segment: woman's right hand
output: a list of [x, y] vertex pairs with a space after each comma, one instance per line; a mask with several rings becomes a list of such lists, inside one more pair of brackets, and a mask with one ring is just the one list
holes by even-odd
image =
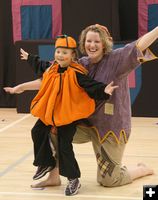
[[28, 58], [28, 56], [29, 54], [21, 48], [20, 47], [20, 51], [21, 55], [20, 53], [21, 60], [27, 60]]

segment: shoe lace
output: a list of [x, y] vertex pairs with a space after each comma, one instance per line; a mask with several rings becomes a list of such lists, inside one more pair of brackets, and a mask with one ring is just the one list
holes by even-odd
[[75, 189], [77, 181], [77, 179], [70, 179], [69, 182], [68, 186], [71, 192], [72, 191]]

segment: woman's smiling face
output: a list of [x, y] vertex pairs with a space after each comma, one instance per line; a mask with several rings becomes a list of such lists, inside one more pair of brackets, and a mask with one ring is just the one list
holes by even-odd
[[89, 57], [92, 63], [96, 63], [100, 61], [102, 58], [104, 54], [103, 51], [103, 44], [101, 40], [100, 36], [98, 32], [88, 31], [86, 35], [85, 45], [85, 49], [87, 54]]

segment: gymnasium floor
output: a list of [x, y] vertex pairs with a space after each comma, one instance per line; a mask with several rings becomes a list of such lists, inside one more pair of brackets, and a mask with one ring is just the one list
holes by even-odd
[[158, 118], [132, 118], [132, 135], [126, 148], [123, 163], [128, 166], [142, 161], [154, 169], [155, 173], [154, 175], [148, 176], [137, 180], [131, 184], [114, 188], [100, 187], [96, 181], [96, 162], [91, 143], [74, 145], [76, 156], [80, 166], [82, 174], [81, 181], [82, 186], [78, 195], [71, 197], [65, 197], [63, 193], [66, 183], [66, 179], [61, 177], [62, 181], [62, 185], [57, 187], [48, 187], [42, 190], [34, 190], [29, 187], [33, 183], [32, 177], [36, 169], [32, 164], [33, 157], [31, 136], [30, 135], [30, 131], [36, 120], [36, 119], [29, 114], [17, 114], [15, 109], [1, 109], [0, 110], [0, 200], [58, 200], [70, 198], [78, 200], [97, 200], [101, 199], [106, 200], [143, 200], [143, 185], [154, 185], [158, 184]]

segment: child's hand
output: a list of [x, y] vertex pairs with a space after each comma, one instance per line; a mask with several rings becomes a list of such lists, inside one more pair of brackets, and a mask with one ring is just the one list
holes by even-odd
[[21, 48], [20, 51], [21, 55], [19, 56], [21, 56], [21, 60], [27, 60], [28, 58], [28, 56], [29, 54]]
[[12, 94], [19, 94], [25, 91], [19, 86], [14, 86], [16, 87], [6, 87], [2, 88], [6, 91], [5, 92]]
[[117, 86], [115, 86], [113, 81], [105, 87], [104, 92], [110, 95], [112, 95], [113, 91], [117, 88], [119, 87]]

